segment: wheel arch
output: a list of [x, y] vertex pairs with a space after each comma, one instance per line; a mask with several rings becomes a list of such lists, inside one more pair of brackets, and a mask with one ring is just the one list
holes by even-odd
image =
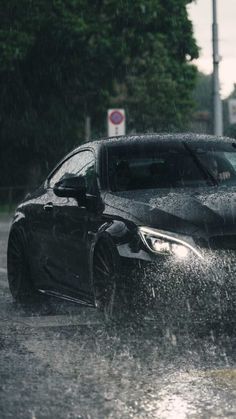
[[24, 236], [24, 239], [27, 240], [27, 224], [25, 214], [22, 213], [17, 211], [14, 216], [9, 232], [8, 241], [9, 242], [10, 235], [14, 232], [17, 231]]
[[124, 243], [128, 243], [130, 238], [131, 226], [123, 220], [113, 220], [105, 223], [100, 227], [97, 233], [94, 238], [93, 243], [91, 247], [91, 252], [90, 256], [91, 258], [91, 262], [93, 262], [94, 252], [100, 242], [103, 241], [113, 246], [116, 250], [119, 255], [119, 246]]
[[29, 244], [29, 236], [28, 225], [26, 217], [24, 212], [17, 208], [16, 212], [15, 212], [9, 232], [8, 236], [7, 247], [7, 265], [8, 263], [9, 248], [11, 241], [12, 235], [16, 233], [19, 234], [24, 244], [26, 254], [28, 254], [30, 242]]
[[89, 259], [91, 284], [93, 288], [93, 275], [94, 257], [96, 250], [101, 243], [104, 242], [106, 246], [112, 247], [115, 254], [117, 266], [118, 269], [121, 259], [119, 252], [119, 245], [126, 240], [125, 238], [129, 230], [129, 228], [126, 223], [122, 220], [113, 220], [105, 223], [100, 227], [98, 231], [93, 240], [92, 245], [90, 249], [90, 254]]
[[95, 241], [93, 245], [91, 250], [90, 259], [92, 271], [93, 271], [94, 255], [100, 244], [104, 243], [105, 247], [108, 246], [112, 248], [114, 252], [116, 251], [118, 257], [117, 245], [116, 247], [116, 245], [113, 237], [107, 231], [103, 231], [102, 233], [97, 236]]
[[[36, 295], [34, 284], [31, 275], [29, 262], [28, 257], [29, 242], [28, 242], [26, 233], [22, 222], [16, 225], [14, 223], [11, 227], [9, 234], [7, 248], [7, 273], [9, 285], [10, 290], [15, 300], [23, 301], [27, 297], [31, 297]], [[20, 270], [16, 274], [15, 266], [20, 266]], [[15, 283], [15, 278], [19, 278], [17, 286], [11, 284]], [[20, 264], [14, 262], [17, 257]]]

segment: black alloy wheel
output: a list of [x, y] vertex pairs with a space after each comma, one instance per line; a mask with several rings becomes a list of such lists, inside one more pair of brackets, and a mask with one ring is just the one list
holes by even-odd
[[118, 256], [116, 253], [116, 249], [114, 249], [114, 245], [110, 242], [106, 243], [105, 240], [101, 240], [95, 249], [94, 257], [93, 270], [93, 283], [94, 287], [95, 303], [98, 308], [104, 311], [105, 317], [111, 318], [117, 310], [117, 306], [118, 286], [121, 285], [117, 283], [118, 275]]
[[20, 230], [12, 230], [9, 235], [7, 257], [8, 277], [9, 287], [12, 295], [15, 300], [22, 302], [27, 300], [32, 297], [36, 294], [30, 276], [29, 266], [27, 258], [26, 241], [25, 241], [23, 232]]

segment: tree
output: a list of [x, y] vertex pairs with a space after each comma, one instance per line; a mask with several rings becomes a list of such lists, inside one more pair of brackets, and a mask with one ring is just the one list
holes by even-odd
[[212, 113], [212, 108], [213, 104], [212, 97], [213, 97], [212, 90], [212, 75], [210, 74], [205, 74], [199, 71], [197, 75], [196, 85], [193, 92], [193, 96], [195, 104], [195, 107], [196, 111], [206, 111], [210, 113]]
[[[84, 139], [84, 120], [87, 114], [92, 118], [93, 133], [105, 135], [105, 120], [106, 110], [116, 95], [116, 86], [122, 86], [125, 93], [120, 101], [127, 110], [130, 122], [129, 129], [145, 130], [149, 129], [182, 128], [187, 122], [192, 107], [191, 94], [195, 78], [195, 69], [188, 62], [197, 56], [197, 49], [192, 33], [192, 26], [187, 16], [186, 6], [191, 0], [123, 0], [118, 2], [114, 0], [13, 0], [6, 2], [0, 1], [1, 28], [0, 33], [0, 86], [1, 90], [0, 107], [0, 150], [1, 184], [23, 184], [28, 181], [29, 166], [39, 164], [43, 172], [48, 170], [64, 153]], [[9, 170], [9, 158], [13, 169]]]
[[192, 25], [187, 16], [186, 5], [191, 1], [179, 0], [161, 0], [157, 2], [151, 2], [152, 12], [148, 11], [149, 15], [154, 17], [154, 21], [150, 22], [148, 29], [141, 27], [142, 33], [146, 33], [146, 42], [142, 51], [130, 60], [125, 80], [126, 91], [116, 102], [119, 106], [124, 106], [128, 112], [128, 125], [131, 130], [140, 131], [151, 131], [185, 129], [188, 124], [194, 105], [192, 94], [195, 84], [197, 71], [195, 67], [188, 62], [198, 56], [198, 50], [193, 36]]

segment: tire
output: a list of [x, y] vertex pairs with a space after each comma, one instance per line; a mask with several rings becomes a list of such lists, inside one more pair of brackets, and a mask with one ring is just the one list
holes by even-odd
[[114, 245], [111, 241], [107, 242], [104, 240], [100, 240], [95, 249], [93, 263], [93, 284], [94, 290], [95, 304], [98, 308], [104, 312], [106, 318], [112, 318], [117, 312], [118, 304], [119, 306], [118, 295], [119, 294], [118, 287], [121, 285], [118, 283], [119, 275], [119, 266], [118, 255]]
[[25, 302], [25, 301], [30, 299], [36, 295], [36, 293], [31, 280], [28, 260], [27, 255], [27, 250], [26, 241], [24, 235], [23, 230], [17, 230], [15, 229], [10, 232], [8, 243], [7, 257], [8, 279], [9, 287], [14, 300], [21, 302]]

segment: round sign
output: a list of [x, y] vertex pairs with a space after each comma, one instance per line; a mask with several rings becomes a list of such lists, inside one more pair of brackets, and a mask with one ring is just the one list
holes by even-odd
[[115, 110], [110, 114], [109, 118], [111, 122], [115, 125], [118, 125], [122, 123], [124, 119], [124, 115], [118, 110]]

